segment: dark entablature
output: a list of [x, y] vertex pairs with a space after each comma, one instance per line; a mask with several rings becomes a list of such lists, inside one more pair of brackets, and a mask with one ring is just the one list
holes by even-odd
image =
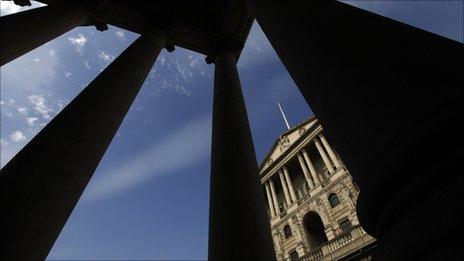
[[[245, 1], [218, 0], [204, 0], [200, 1], [192, 0], [164, 0], [160, 1], [140, 0], [113, 0], [109, 1], [102, 1], [104, 4], [100, 11], [102, 18], [109, 24], [137, 33], [142, 33], [145, 25], [152, 24], [163, 25], [169, 27], [172, 33], [172, 44], [207, 55], [214, 53], [218, 44], [226, 43], [236, 50], [235, 55], [238, 57], [245, 42], [253, 22], [253, 19]], [[41, 2], [45, 4], [52, 4], [60, 2], [56, 0], [42, 0]], [[95, 1], [95, 8], [98, 8], [98, 1]]]

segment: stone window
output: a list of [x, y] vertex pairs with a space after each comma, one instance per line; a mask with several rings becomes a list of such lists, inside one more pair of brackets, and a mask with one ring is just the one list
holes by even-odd
[[334, 208], [340, 204], [341, 203], [339, 198], [336, 193], [333, 193], [329, 195], [328, 199], [330, 204], [332, 208]]
[[343, 219], [339, 224], [340, 228], [342, 232], [342, 233], [346, 233], [350, 232], [352, 225], [349, 219], [347, 218]]
[[295, 250], [291, 251], [289, 254], [290, 260], [298, 260], [299, 258], [298, 252]]
[[289, 225], [286, 225], [284, 228], [285, 239], [286, 238], [288, 238], [292, 236], [292, 231]]

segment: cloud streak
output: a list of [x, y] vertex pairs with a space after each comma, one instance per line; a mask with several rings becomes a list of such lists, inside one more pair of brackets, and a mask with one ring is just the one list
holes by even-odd
[[154, 177], [171, 173], [180, 170], [187, 170], [188, 167], [208, 158], [210, 152], [211, 128], [211, 120], [209, 115], [205, 115], [187, 123], [155, 145], [126, 163], [122, 164], [102, 173], [95, 181], [90, 183], [84, 194], [84, 201], [93, 201], [102, 199], [131, 189]]

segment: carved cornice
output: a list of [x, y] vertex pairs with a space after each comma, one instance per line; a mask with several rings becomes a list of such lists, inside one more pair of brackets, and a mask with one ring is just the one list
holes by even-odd
[[261, 175], [261, 182], [263, 183], [277, 172], [281, 168], [294, 157], [310, 142], [323, 130], [322, 126], [318, 125], [312, 132], [306, 132], [302, 139], [304, 140], [298, 140], [298, 142], [295, 142], [288, 147], [277, 160], [274, 160], [272, 164], [265, 169]]

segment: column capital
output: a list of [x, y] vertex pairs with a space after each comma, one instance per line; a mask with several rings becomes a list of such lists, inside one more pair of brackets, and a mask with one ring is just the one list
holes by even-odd
[[97, 30], [100, 31], [104, 31], [108, 30], [108, 26], [107, 22], [110, 16], [110, 10], [108, 7], [108, 0], [98, 0], [100, 1], [88, 2], [89, 6], [89, 12], [87, 25], [94, 25]]
[[214, 42], [211, 46], [211, 48], [206, 58], [205, 57], [205, 62], [208, 64], [214, 63], [216, 62], [216, 58], [222, 55], [231, 53], [235, 58], [237, 63], [239, 56], [239, 55], [244, 46], [241, 44], [237, 42], [231, 40], [219, 39], [221, 40], [214, 41]]
[[172, 17], [172, 15], [167, 14], [161, 17], [152, 18], [144, 25], [143, 32], [156, 32], [160, 31], [165, 33], [167, 38], [166, 46], [165, 47], [168, 52], [173, 52], [175, 49], [175, 40], [174, 42], [175, 37], [178, 33], [179, 22]]

